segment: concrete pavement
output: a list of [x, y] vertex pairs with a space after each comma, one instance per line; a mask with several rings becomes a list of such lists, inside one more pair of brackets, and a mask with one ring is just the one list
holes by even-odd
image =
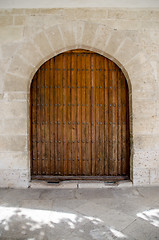
[[115, 239], [146, 240], [150, 240], [159, 239], [159, 187], [109, 187], [111, 188], [91, 189], [46, 189], [0, 189], [0, 239], [19, 240], [93, 240], [111, 240]]

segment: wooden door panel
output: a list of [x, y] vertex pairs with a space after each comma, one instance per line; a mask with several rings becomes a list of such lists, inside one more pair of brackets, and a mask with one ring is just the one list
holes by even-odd
[[126, 80], [121, 70], [110, 60], [98, 54], [84, 50], [73, 50], [61, 54], [51, 59], [42, 65], [35, 75], [31, 85], [31, 167], [32, 177], [41, 176], [62, 176], [67, 177], [72, 176], [91, 177], [95, 176], [98, 178], [101, 176], [129, 176], [129, 103], [128, 88]]

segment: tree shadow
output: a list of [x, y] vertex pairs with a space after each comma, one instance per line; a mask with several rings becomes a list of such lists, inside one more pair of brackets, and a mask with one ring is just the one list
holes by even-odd
[[19, 240], [85, 240], [83, 239], [91, 240], [103, 240], [110, 239], [108, 240], [119, 239], [130, 239], [122, 233], [110, 227], [106, 226], [102, 220], [98, 218], [87, 216], [77, 213], [61, 212], [35, 209], [25, 208], [4, 207], [0, 206], [0, 239], [2, 240], [6, 239]]

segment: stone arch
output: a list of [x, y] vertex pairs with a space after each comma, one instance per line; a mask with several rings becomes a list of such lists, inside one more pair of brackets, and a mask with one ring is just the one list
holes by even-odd
[[[26, 82], [25, 92], [28, 94], [27, 107], [27, 146], [28, 154], [30, 149], [29, 142], [29, 133], [30, 129], [29, 116], [29, 95], [30, 85], [33, 77], [38, 68], [46, 61], [50, 58], [64, 51], [81, 48], [94, 51], [110, 59], [118, 65], [122, 70], [128, 82], [130, 101], [130, 115], [131, 149], [132, 149], [131, 153], [130, 166], [131, 164], [130, 174], [131, 180], [133, 177], [132, 172], [133, 166], [132, 156], [133, 150], [132, 138], [133, 132], [133, 107], [135, 99], [133, 99], [132, 89], [135, 89], [134, 85], [137, 77], [141, 76], [145, 69], [145, 65], [149, 65], [147, 58], [145, 55], [134, 42], [131, 38], [127, 37], [126, 33], [115, 30], [110, 32], [106, 25], [101, 25], [90, 22], [74, 21], [63, 24], [56, 25], [37, 33], [25, 42], [22, 45], [15, 54], [8, 69], [8, 73], [20, 77], [22, 82]], [[30, 161], [28, 158], [28, 169]]]
[[[124, 73], [127, 77], [129, 88], [133, 85], [132, 78], [130, 83], [130, 78], [133, 73], [134, 69], [131, 69], [134, 67], [133, 62], [136, 66], [140, 66], [148, 60], [145, 55], [134, 42], [121, 31], [114, 30], [110, 32], [105, 25], [101, 25], [94, 23], [80, 21], [78, 22], [74, 21], [72, 22], [68, 22], [65, 24], [59, 24], [44, 30], [40, 32], [35, 34], [33, 37], [22, 44], [13, 57], [10, 65], [7, 72], [22, 76], [27, 73], [28, 82], [30, 82], [33, 76], [40, 65], [52, 57], [62, 52], [67, 50], [80, 48], [91, 50], [96, 52], [110, 59], [118, 65], [122, 69]], [[141, 71], [142, 67], [138, 67]]]

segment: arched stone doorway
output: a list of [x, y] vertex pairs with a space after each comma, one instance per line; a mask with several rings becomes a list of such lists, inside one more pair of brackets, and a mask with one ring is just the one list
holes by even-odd
[[124, 179], [129, 179], [130, 145], [129, 122], [129, 93], [126, 79], [120, 68], [110, 60], [94, 52], [78, 49], [62, 53], [54, 57], [43, 64], [36, 73], [31, 84], [31, 171], [32, 179], [54, 179], [58, 180], [73, 179], [95, 179], [102, 180], [113, 179], [117, 180]]

